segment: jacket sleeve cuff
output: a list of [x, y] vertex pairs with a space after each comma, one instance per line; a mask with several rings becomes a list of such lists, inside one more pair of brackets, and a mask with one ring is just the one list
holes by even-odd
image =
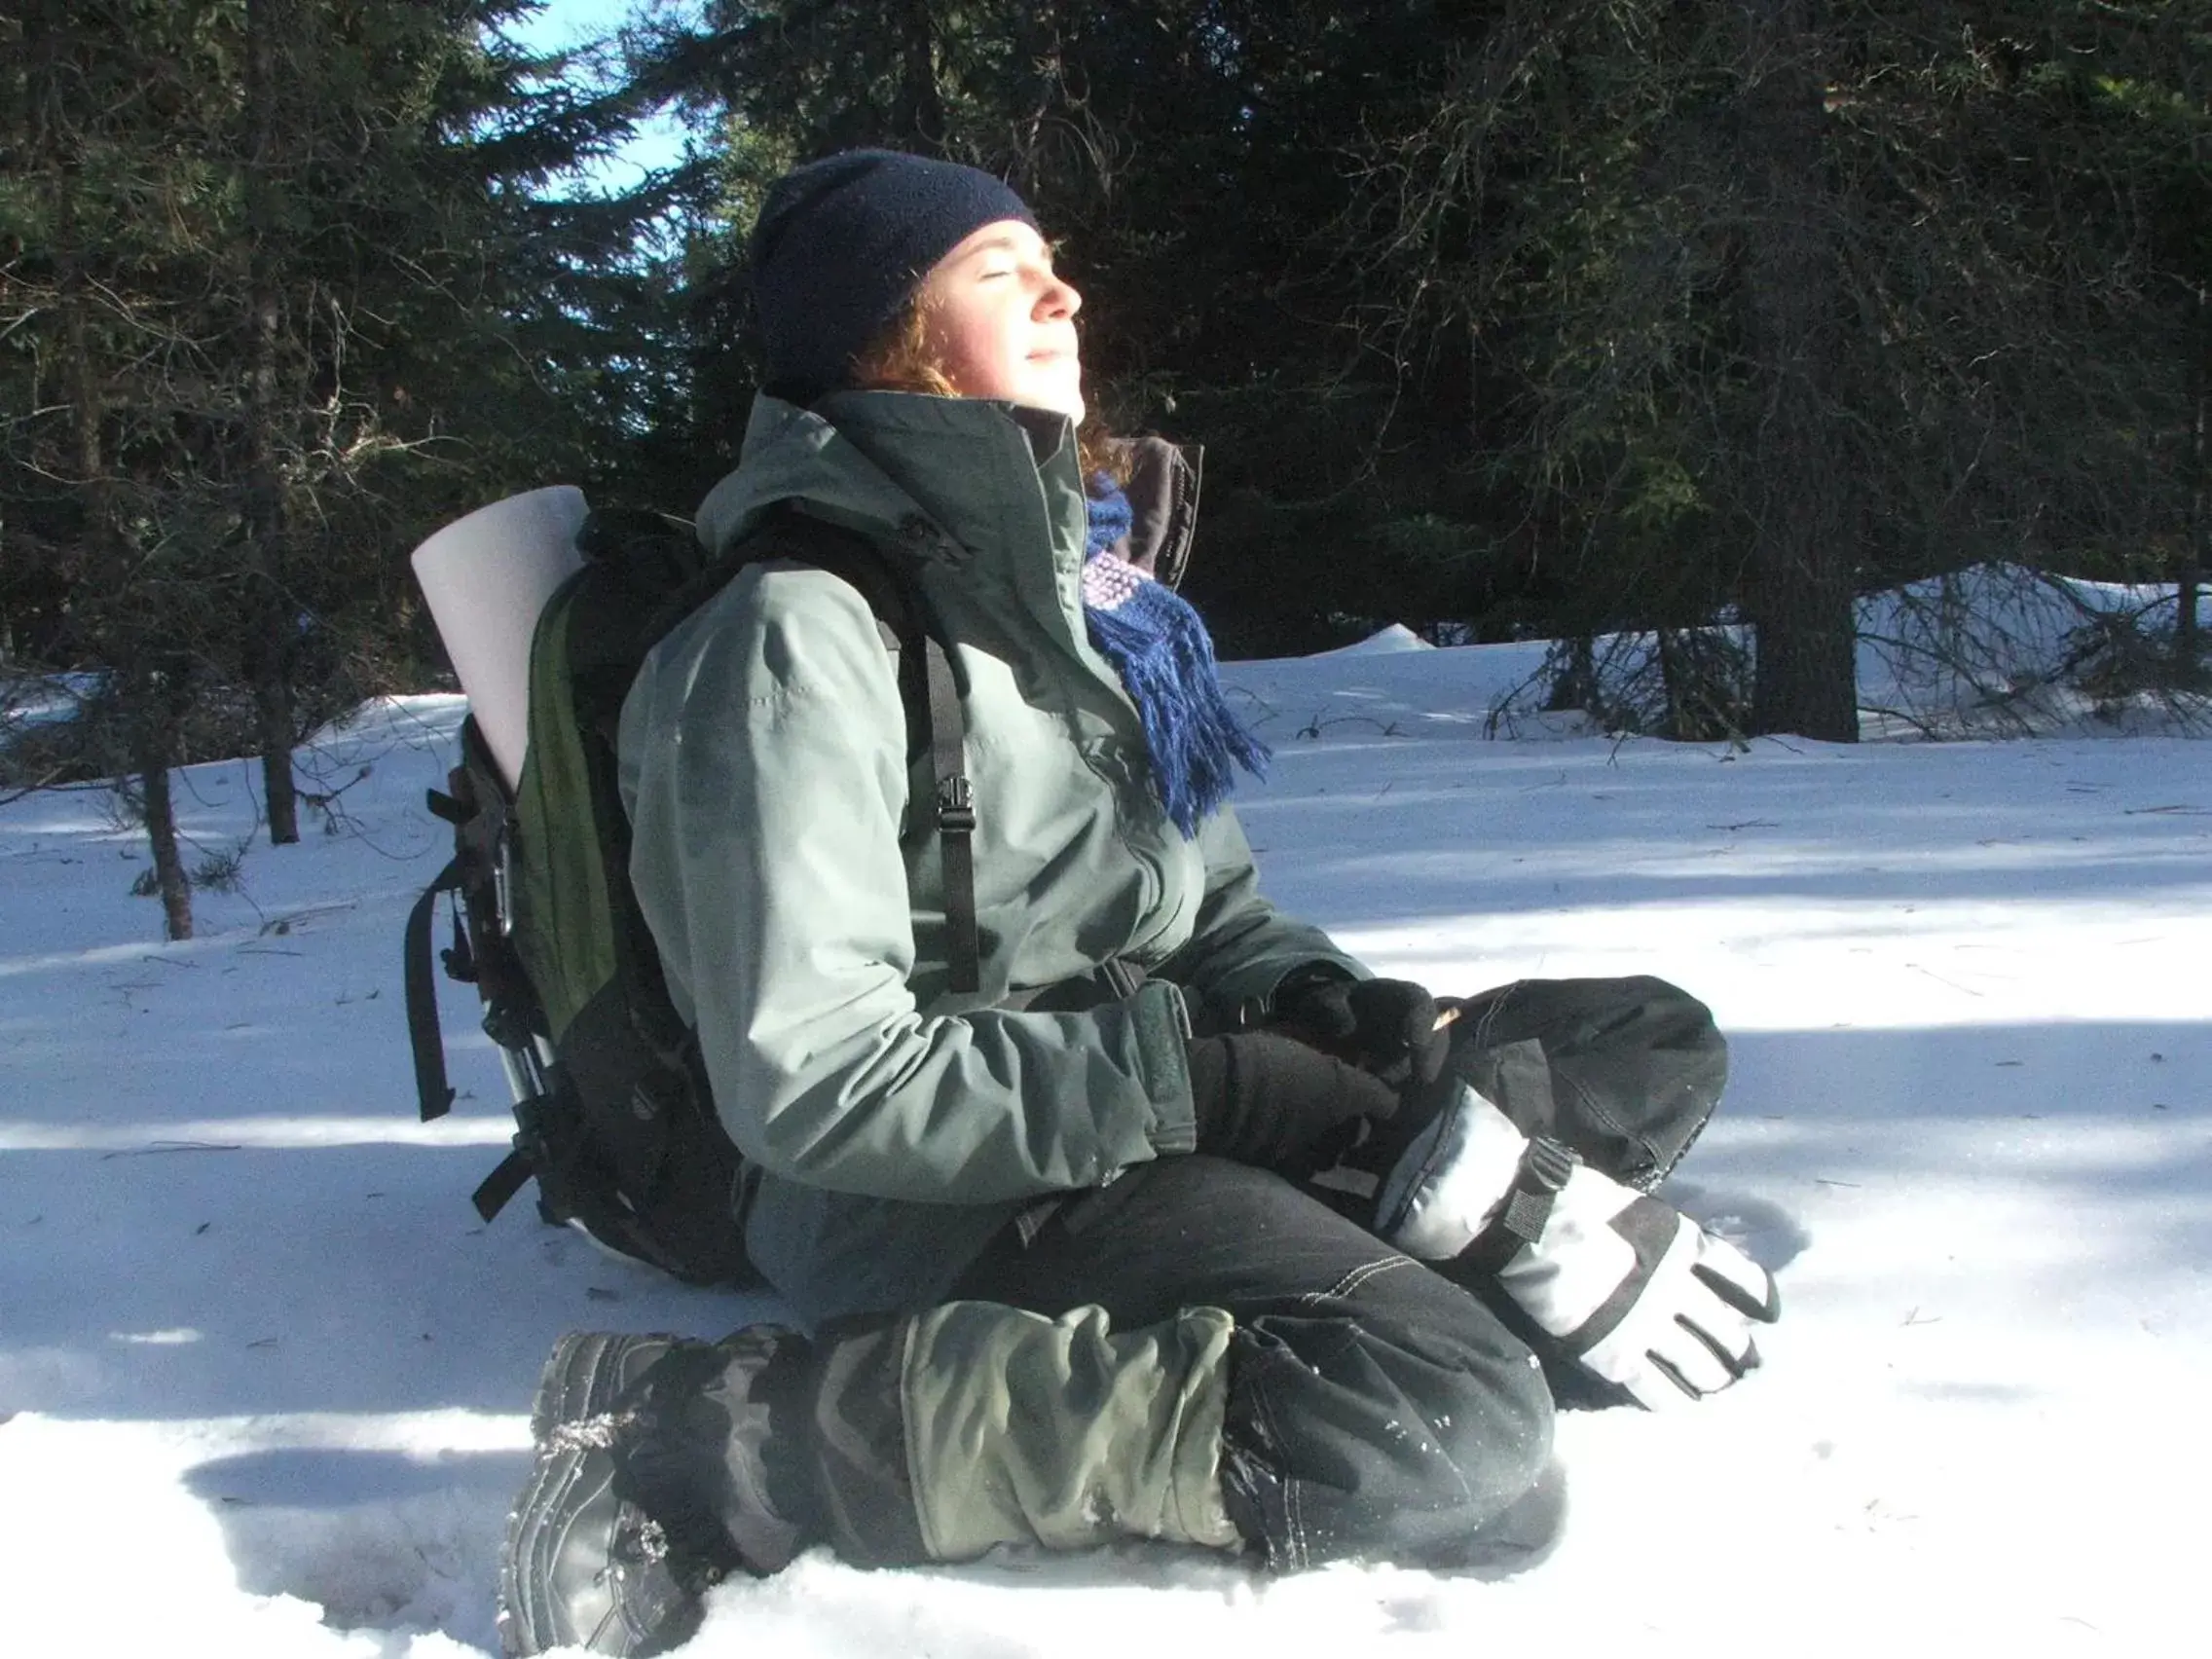
[[1369, 970], [1349, 958], [1330, 956], [1292, 964], [1241, 998], [1233, 1011], [1230, 1030], [1249, 1030], [1264, 1024], [1279, 1012], [1284, 999], [1306, 986], [1332, 980], [1353, 982], [1373, 977]]
[[1156, 1116], [1147, 1136], [1156, 1155], [1168, 1156], [1196, 1151], [1197, 1124], [1186, 1049], [1193, 1033], [1190, 1016], [1181, 988], [1163, 979], [1150, 979], [1138, 989], [1130, 1003], [1146, 1088]]

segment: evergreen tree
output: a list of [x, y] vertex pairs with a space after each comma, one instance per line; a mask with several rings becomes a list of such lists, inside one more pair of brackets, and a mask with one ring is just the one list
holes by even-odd
[[[190, 931], [189, 887], [166, 814], [166, 770], [180, 757], [259, 749], [275, 837], [292, 834], [290, 750], [308, 730], [387, 684], [416, 608], [403, 552], [439, 521], [511, 489], [587, 470], [610, 449], [580, 387], [594, 374], [618, 387], [621, 370], [575, 342], [605, 335], [600, 316], [555, 281], [587, 263], [586, 210], [543, 203], [535, 189], [627, 129], [628, 92], [586, 95], [508, 47], [491, 27], [512, 7], [447, 0], [384, 5], [363, 0], [99, 0], [32, 9], [6, 81], [0, 262], [9, 328], [0, 364], [18, 411], [0, 449], [0, 596], [45, 664], [99, 671], [117, 742], [82, 759], [136, 778], [172, 935]], [[621, 211], [602, 211], [590, 230], [618, 258], [632, 237]]]
[[1849, 737], [1851, 593], [1992, 558], [2024, 559], [2093, 574], [2152, 573], [2188, 517], [2173, 451], [2188, 427], [2182, 267], [2202, 259], [2170, 237], [2171, 203], [2202, 202], [2191, 146], [2203, 104], [2177, 93], [2203, 50], [2202, 8], [1818, 6], [1513, 8], [1441, 68], [1367, 150], [1382, 212], [1367, 227], [1388, 252], [1372, 297], [1415, 362], [1420, 348], [1463, 329], [1493, 419], [1479, 424], [1477, 461], [1528, 498], [1591, 628], [1716, 619], [1730, 606], [1757, 626], [1759, 665], [1745, 725]]

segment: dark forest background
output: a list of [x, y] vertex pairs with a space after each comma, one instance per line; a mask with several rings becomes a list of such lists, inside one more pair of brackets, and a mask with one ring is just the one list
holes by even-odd
[[[598, 502], [688, 511], [733, 458], [754, 385], [740, 252], [762, 189], [793, 161], [866, 142], [947, 155], [1004, 174], [1034, 203], [1085, 295], [1088, 381], [1114, 423], [1206, 445], [1208, 511], [1190, 586], [1227, 655], [1305, 652], [1398, 620], [1439, 641], [1554, 640], [1554, 699], [1672, 735], [1855, 736], [1854, 599], [1996, 560], [2021, 571], [2172, 584], [2182, 600], [2120, 654], [2148, 682], [2198, 685], [2212, 384], [2212, 0], [1515, 0], [1309, 5], [1303, 0], [791, 0], [652, 12], [599, 46], [550, 59], [514, 44], [515, 0], [0, 0], [0, 688], [76, 671], [96, 690], [67, 738], [10, 743], [0, 788], [110, 776], [150, 827], [172, 932], [189, 928], [189, 878], [167, 830], [169, 769], [189, 757], [262, 754], [269, 833], [288, 840], [328, 783], [295, 776], [294, 743], [370, 694], [435, 684], [442, 668], [405, 556], [436, 525], [511, 491], [572, 480]], [[696, 134], [684, 162], [617, 196], [580, 183], [648, 114], [666, 109]], [[1650, 698], [1608, 684], [1594, 642], [1627, 629], [1657, 639]]]

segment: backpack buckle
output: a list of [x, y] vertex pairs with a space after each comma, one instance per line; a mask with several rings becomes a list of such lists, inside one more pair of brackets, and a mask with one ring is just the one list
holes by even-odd
[[478, 973], [473, 950], [462, 923], [460, 903], [457, 898], [453, 907], [453, 945], [439, 953], [447, 977], [459, 982], [474, 984], [478, 981]]
[[511, 1141], [512, 1150], [529, 1163], [535, 1174], [553, 1168], [555, 1161], [544, 1116], [548, 1101], [545, 1095], [540, 1094], [515, 1104], [514, 1113], [517, 1127]]
[[530, 1021], [526, 1014], [506, 998], [500, 997], [488, 1003], [481, 1022], [482, 1028], [495, 1044], [504, 1051], [519, 1052], [528, 1051], [532, 1040]]
[[503, 830], [497, 848], [493, 870], [497, 931], [502, 939], [512, 937], [514, 923], [512, 870], [512, 838]]
[[939, 780], [936, 798], [937, 824], [940, 830], [964, 834], [973, 832], [977, 823], [972, 787], [966, 775], [956, 773]]

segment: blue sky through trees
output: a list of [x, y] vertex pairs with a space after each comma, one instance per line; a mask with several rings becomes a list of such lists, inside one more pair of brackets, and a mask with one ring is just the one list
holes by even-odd
[[[613, 32], [641, 11], [685, 13], [697, 10], [694, 0], [547, 0], [533, 14], [513, 20], [507, 31], [520, 43], [535, 51], [561, 51]], [[586, 170], [592, 184], [618, 189], [634, 183], [643, 171], [670, 165], [682, 157], [683, 128], [674, 117], [662, 115], [643, 125], [637, 134], [608, 160]]]

